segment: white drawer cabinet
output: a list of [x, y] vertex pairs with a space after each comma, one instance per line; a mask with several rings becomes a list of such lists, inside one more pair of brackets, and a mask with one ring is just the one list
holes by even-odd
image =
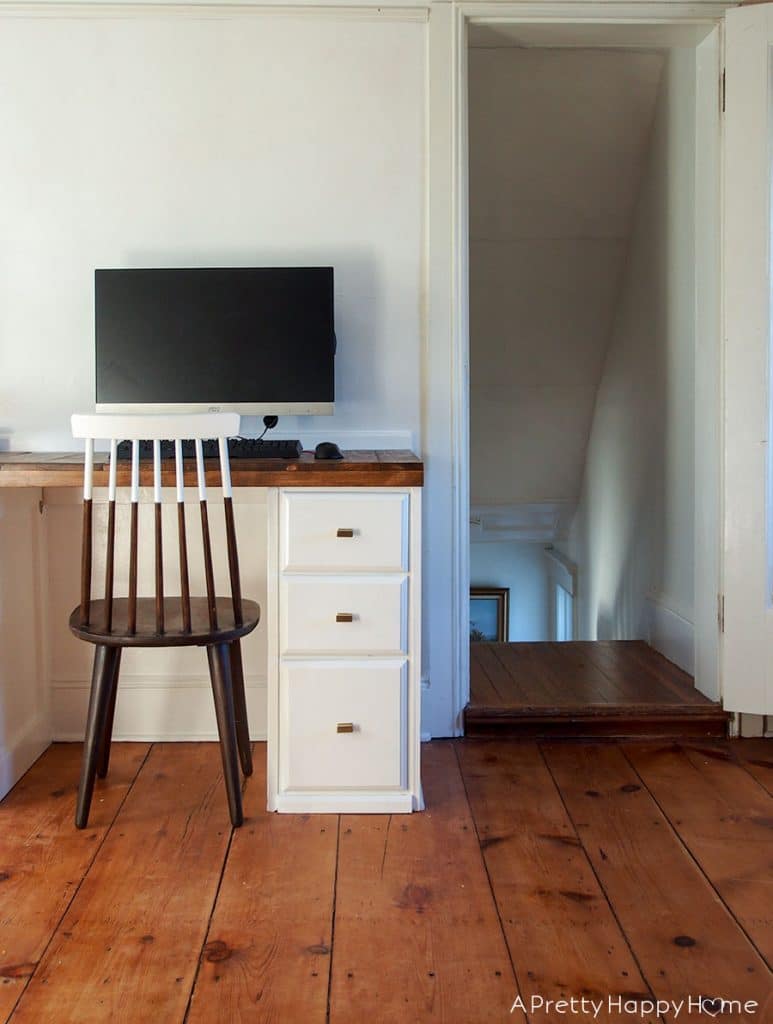
[[421, 492], [419, 488], [362, 488], [280, 488], [269, 496], [269, 596], [266, 620], [269, 639], [269, 740], [268, 805], [271, 810], [291, 812], [408, 812], [423, 807], [419, 771], [420, 709], [420, 552]]
[[282, 655], [308, 653], [331, 654], [407, 654], [408, 577], [404, 576], [384, 577], [348, 576], [343, 577], [313, 576], [284, 576], [281, 581], [280, 603], [287, 613], [280, 618], [281, 650]]
[[405, 662], [348, 663], [336, 661], [322, 664], [291, 662], [282, 666], [280, 677], [281, 713], [292, 726], [280, 748], [280, 787], [285, 790], [324, 790], [355, 791], [363, 788], [399, 790], [406, 784], [405, 729], [405, 698], [407, 667]]
[[281, 570], [297, 571], [345, 572], [363, 570], [371, 572], [407, 570], [408, 547], [410, 531], [408, 522], [409, 496], [406, 492], [375, 493], [283, 491], [280, 498], [281, 520]]

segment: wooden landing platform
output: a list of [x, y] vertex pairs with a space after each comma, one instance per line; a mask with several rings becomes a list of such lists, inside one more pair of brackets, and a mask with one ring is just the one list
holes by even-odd
[[[275, 815], [265, 811], [265, 744], [255, 745], [255, 774], [244, 784], [245, 824], [230, 831], [216, 743], [115, 744], [109, 778], [97, 782], [89, 828], [78, 833], [72, 826], [80, 745], [54, 745], [0, 805], [0, 1021], [16, 1024], [231, 1024], [236, 1021], [287, 1024], [502, 1024], [555, 1024], [556, 1020], [674, 1022], [674, 1015], [647, 1011], [649, 1001], [707, 998], [707, 1014], [682, 1012], [678, 1020], [745, 1024], [772, 1020], [773, 907], [769, 898], [773, 811], [773, 741], [564, 745], [465, 740], [424, 743], [422, 773], [427, 811], [412, 815]], [[602, 1010], [555, 1014], [537, 1000], [601, 999]], [[756, 1012], [716, 1012], [719, 1000], [757, 1002]], [[614, 1008], [621, 998], [635, 1008], [625, 1014]]]
[[642, 641], [599, 642], [471, 644], [471, 700], [465, 712], [465, 731], [468, 736], [504, 735], [537, 738], [716, 737], [726, 737], [730, 715], [695, 689], [692, 678]]

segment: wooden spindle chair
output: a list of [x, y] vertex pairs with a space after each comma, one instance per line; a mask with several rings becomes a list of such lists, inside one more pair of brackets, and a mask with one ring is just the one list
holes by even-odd
[[[240, 639], [257, 627], [261, 610], [256, 603], [242, 598], [235, 531], [227, 437], [238, 434], [239, 418], [235, 413], [189, 415], [73, 415], [72, 435], [85, 440], [85, 453], [81, 600], [69, 619], [73, 634], [95, 645], [93, 672], [75, 822], [77, 828], [86, 828], [96, 776], [107, 775], [122, 648], [131, 647], [206, 646], [230, 815], [234, 828], [243, 824], [239, 763], [245, 776], [252, 772]], [[217, 597], [215, 589], [202, 439], [218, 438], [231, 594], [230, 598]], [[108, 484], [108, 506], [104, 598], [92, 599], [92, 507], [94, 440], [111, 438]], [[155, 597], [138, 597], [138, 564], [140, 479], [139, 440], [153, 441]], [[160, 440], [174, 440], [180, 597], [169, 597], [164, 594]], [[207, 597], [190, 596], [184, 493], [183, 439], [194, 440]], [[114, 596], [117, 459], [118, 438], [132, 441], [128, 597]]]

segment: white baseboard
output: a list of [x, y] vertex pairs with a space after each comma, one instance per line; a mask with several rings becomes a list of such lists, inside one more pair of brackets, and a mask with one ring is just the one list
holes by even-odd
[[51, 729], [47, 714], [39, 713], [31, 721], [10, 747], [0, 751], [0, 798], [6, 795], [15, 784], [51, 743]]
[[694, 675], [695, 667], [694, 634], [694, 625], [656, 598], [647, 598], [648, 614], [648, 641], [651, 646], [690, 675]]
[[[218, 740], [212, 693], [207, 680], [158, 679], [153, 681], [144, 677], [119, 684], [113, 737], [117, 741], [189, 741]], [[60, 681], [54, 681], [51, 691], [53, 738], [57, 741], [79, 741], [83, 739], [90, 685], [85, 681]], [[267, 733], [267, 692], [264, 680], [250, 681], [246, 680], [246, 695], [251, 739], [265, 741]]]

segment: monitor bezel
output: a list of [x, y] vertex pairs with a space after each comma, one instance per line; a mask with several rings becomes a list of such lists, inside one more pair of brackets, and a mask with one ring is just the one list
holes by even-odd
[[333, 415], [335, 411], [335, 402], [301, 403], [119, 403], [102, 403], [96, 402], [95, 407], [96, 413], [125, 414], [181, 414], [234, 412], [244, 416], [280, 415], [286, 416], [297, 415]]
[[[267, 415], [296, 416], [326, 416], [335, 414], [335, 400], [314, 402], [305, 401], [291, 402], [192, 402], [170, 403], [148, 402], [98, 402], [96, 394], [98, 384], [95, 364], [95, 378], [94, 383], [95, 401], [94, 408], [97, 413], [115, 414], [186, 414], [225, 412], [235, 412], [242, 416], [263, 416]], [[96, 307], [96, 281], [98, 273], [129, 272], [187, 272], [204, 273], [212, 271], [289, 270], [295, 271], [314, 270], [329, 270], [332, 276], [336, 270], [332, 264], [316, 265], [264, 266], [239, 266], [111, 267], [95, 267], [94, 272], [94, 302]], [[334, 368], [337, 347], [334, 327], [333, 342], [333, 362]], [[95, 362], [97, 341], [95, 336]]]

